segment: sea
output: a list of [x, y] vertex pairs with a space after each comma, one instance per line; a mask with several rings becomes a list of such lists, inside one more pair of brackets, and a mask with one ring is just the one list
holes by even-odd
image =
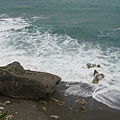
[[[0, 66], [4, 66], [14, 61], [19, 61], [24, 68], [32, 70], [37, 71], [47, 72], [55, 74], [61, 77], [63, 81], [71, 83], [72, 82], [77, 82], [77, 84], [68, 84], [68, 89], [66, 90], [66, 94], [71, 94], [86, 97], [91, 97], [104, 104], [112, 108], [120, 110], [120, 0], [0, 0]], [[93, 73], [95, 69], [100, 73], [104, 74], [105, 77], [96, 84], [92, 83], [92, 81], [94, 78]], [[88, 69], [86, 65], [89, 63], [98, 65], [102, 66], [100, 68], [94, 67]]]

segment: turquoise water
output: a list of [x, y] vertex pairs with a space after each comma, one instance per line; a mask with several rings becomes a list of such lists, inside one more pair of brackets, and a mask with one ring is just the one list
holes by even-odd
[[[27, 69], [49, 72], [59, 75], [63, 81], [69, 81], [76, 82], [85, 83], [89, 85], [93, 88], [90, 94], [88, 90], [88, 92], [82, 92], [85, 94], [79, 94], [82, 88], [78, 89], [81, 86], [73, 86], [67, 90], [67, 94], [74, 94], [86, 96], [92, 96], [97, 100], [104, 103], [113, 108], [120, 109], [120, 67], [119, 69], [120, 61], [120, 1], [118, 0], [66, 0], [26, 0], [28, 1], [20, 0], [1, 0], [0, 3], [0, 52], [1, 50], [0, 59], [0, 65], [5, 65], [16, 60], [20, 62]], [[92, 84], [93, 77], [93, 73], [94, 69], [97, 69], [101, 73], [105, 74], [105, 78], [96, 85]], [[100, 64], [102, 68], [98, 68], [87, 69], [86, 66], [87, 63]]]

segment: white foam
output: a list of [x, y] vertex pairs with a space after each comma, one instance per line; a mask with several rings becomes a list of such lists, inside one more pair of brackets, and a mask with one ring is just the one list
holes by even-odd
[[[0, 25], [1, 27], [0, 32], [8, 30], [13, 30], [11, 29], [16, 30], [22, 28], [27, 25], [29, 24], [27, 23], [23, 20], [23, 19], [19, 17], [20, 18], [4, 18], [0, 19]], [[2, 18], [4, 16], [3, 14]]]
[[[67, 94], [71, 94], [84, 96], [86, 97], [91, 96], [95, 98], [97, 100], [106, 104], [111, 107], [115, 108], [120, 109], [120, 105], [118, 101], [120, 100], [118, 92], [120, 91], [120, 81], [119, 83], [120, 77], [120, 71], [119, 67], [120, 63], [120, 49], [118, 48], [109, 48], [105, 51], [102, 51], [99, 45], [99, 44], [95, 46], [92, 45], [88, 42], [84, 42], [80, 44], [78, 44], [77, 40], [73, 39], [69, 36], [68, 35], [64, 35], [52, 34], [47, 31], [43, 33], [42, 31], [35, 26], [35, 28], [33, 25], [34, 32], [29, 32], [29, 30], [30, 22], [28, 22], [21, 18], [1, 18], [0, 21], [0, 27], [1, 25], [0, 34], [0, 52], [1, 50], [0, 59], [0, 66], [5, 65], [16, 60], [20, 61], [23, 66], [27, 69], [42, 71], [53, 73], [58, 75], [61, 76], [63, 81], [67, 81], [78, 82], [82, 84], [87, 84], [90, 89], [85, 89], [79, 85], [69, 86], [69, 88], [66, 92]], [[95, 85], [92, 84], [93, 77], [93, 73], [94, 69], [98, 70], [99, 72], [104, 74], [105, 78], [100, 81], [99, 80], [99, 84]], [[94, 68], [88, 69], [86, 66], [87, 63], [91, 63], [100, 64], [102, 68]], [[110, 101], [114, 101], [114, 104], [110, 102]], [[105, 99], [107, 98], [111, 99], [109, 100]], [[37, 19], [36, 17], [33, 19]], [[82, 92], [79, 91], [84, 91]], [[112, 94], [114, 93], [115, 95]]]

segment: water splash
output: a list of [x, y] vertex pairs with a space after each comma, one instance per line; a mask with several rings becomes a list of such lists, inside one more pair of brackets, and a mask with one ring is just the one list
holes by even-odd
[[[110, 47], [106, 49], [101, 48], [100, 44], [94, 45], [89, 42], [85, 42], [78, 43], [77, 40], [72, 38], [66, 34], [52, 34], [51, 29], [49, 26], [45, 26], [37, 27], [27, 20], [27, 21], [21, 18], [7, 18], [9, 17], [0, 16], [0, 27], [1, 25], [0, 34], [0, 49], [1, 53], [0, 56], [1, 62], [0, 60], [0, 65], [5, 65], [16, 60], [20, 61], [23, 66], [27, 69], [50, 72], [61, 76], [63, 81], [79, 82], [79, 85], [70, 85], [66, 93], [69, 94], [75, 94], [86, 97], [91, 96], [97, 100], [104, 103], [113, 108], [120, 109], [120, 103], [119, 105], [120, 97], [119, 93], [120, 89], [120, 71], [119, 67], [120, 63], [120, 48], [116, 47]], [[93, 77], [93, 73], [94, 69], [98, 70], [99, 72], [104, 74], [105, 78], [98, 83], [100, 84], [94, 85], [92, 83]], [[102, 68], [94, 68], [88, 69], [86, 66], [87, 63], [93, 63], [100, 64]], [[38, 19], [38, 17], [36, 18], [33, 19]]]

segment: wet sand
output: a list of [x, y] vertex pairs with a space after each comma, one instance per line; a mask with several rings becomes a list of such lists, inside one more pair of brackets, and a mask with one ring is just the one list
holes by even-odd
[[[0, 96], [0, 103], [1, 101], [0, 107], [4, 107], [3, 111], [2, 108], [0, 111], [3, 113], [7, 111], [9, 112], [7, 113], [12, 115], [14, 116], [10, 119], [13, 120], [56, 120], [54, 119], [63, 120], [119, 120], [120, 118], [120, 110], [113, 109], [103, 104], [98, 102], [92, 98], [91, 97], [87, 98], [80, 97], [72, 95], [67, 95], [69, 96], [64, 95], [64, 92], [66, 88], [66, 83], [62, 82], [57, 86], [55, 91], [49, 96], [44, 99], [44, 103], [40, 103], [40, 101], [28, 100], [16, 99], [3, 96]], [[50, 98], [54, 98], [57, 100], [64, 102], [64, 106], [63, 104], [59, 105], [59, 104], [54, 102], [50, 102]], [[86, 101], [86, 104], [84, 105], [79, 104], [74, 101], [79, 100], [77, 99], [82, 99]], [[80, 108], [83, 107], [86, 109], [83, 112], [79, 111], [75, 111], [79, 108]], [[7, 105], [5, 105], [1, 104], [5, 102], [5, 101], [9, 101], [12, 103]], [[52, 115], [58, 115], [56, 116], [60, 118], [54, 118], [50, 117]]]

